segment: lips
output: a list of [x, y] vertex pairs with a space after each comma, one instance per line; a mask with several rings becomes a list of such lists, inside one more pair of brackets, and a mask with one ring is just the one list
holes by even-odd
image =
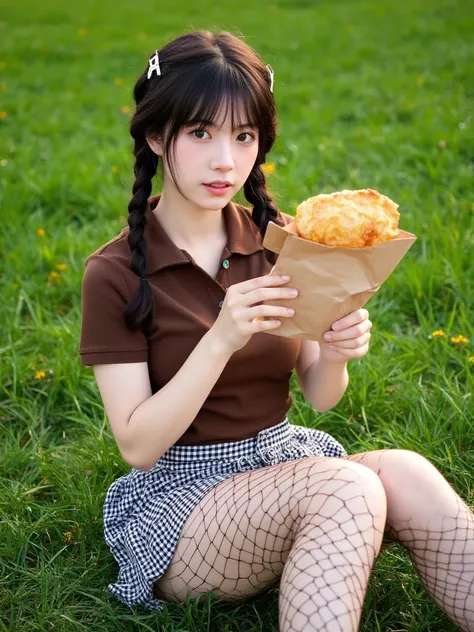
[[227, 181], [214, 181], [210, 183], [203, 183], [207, 186], [213, 186], [218, 187], [231, 186], [231, 183]]

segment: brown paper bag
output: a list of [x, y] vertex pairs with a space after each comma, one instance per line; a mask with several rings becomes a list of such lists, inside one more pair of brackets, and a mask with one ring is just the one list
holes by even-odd
[[326, 246], [298, 236], [294, 220], [282, 228], [270, 220], [263, 242], [264, 247], [280, 255], [269, 275], [289, 274], [292, 279], [281, 287], [295, 287], [299, 293], [296, 298], [263, 301], [262, 304], [280, 305], [295, 308], [295, 314], [291, 317], [281, 317], [281, 325], [274, 330], [267, 330], [265, 333], [293, 338], [299, 338], [321, 341], [325, 332], [331, 329], [333, 323], [365, 305], [389, 276], [415, 241], [417, 236], [402, 230], [397, 238], [365, 248], [354, 248], [335, 246]]

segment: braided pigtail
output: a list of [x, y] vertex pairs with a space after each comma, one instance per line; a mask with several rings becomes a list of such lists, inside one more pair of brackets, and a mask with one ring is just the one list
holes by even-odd
[[[163, 186], [174, 187], [182, 195], [174, 166], [175, 144], [181, 132], [189, 125], [205, 121], [216, 121], [225, 104], [225, 115], [230, 114], [233, 128], [238, 122], [258, 128], [259, 153], [254, 166], [244, 186], [244, 195], [253, 206], [252, 218], [264, 237], [270, 219], [280, 224], [276, 207], [265, 185], [265, 177], [260, 165], [273, 146], [277, 126], [273, 88], [273, 72], [245, 42], [231, 33], [202, 30], [184, 34], [157, 50], [148, 58], [148, 67], [137, 79], [133, 91], [136, 107], [130, 126], [130, 133], [134, 141], [134, 153], [135, 157], [133, 195], [128, 207], [128, 222], [130, 230], [127, 237], [131, 255], [130, 268], [140, 281], [140, 286], [125, 308], [124, 321], [130, 330], [141, 329], [146, 336], [153, 321], [156, 297], [148, 282], [147, 247], [145, 242], [146, 214], [153, 180], [159, 166], [163, 172]], [[266, 249], [265, 254], [268, 262], [277, 255]]]
[[[252, 218], [255, 224], [259, 227], [262, 240], [263, 241], [269, 221], [271, 220], [280, 225], [282, 225], [278, 218], [278, 210], [271, 196], [266, 187], [266, 182], [265, 175], [260, 165], [255, 164], [247, 180], [244, 185], [244, 194], [246, 199], [253, 205]], [[274, 264], [276, 258], [275, 253], [265, 249], [265, 254], [266, 258], [270, 263]]]
[[[137, 293], [131, 298], [124, 315], [127, 326], [132, 330], [141, 329], [146, 332], [152, 323], [154, 311], [152, 291], [148, 282], [147, 276], [148, 272], [147, 268], [146, 247], [144, 232], [146, 225], [146, 214], [147, 202], [152, 190], [152, 179], [157, 172], [158, 156], [151, 150], [144, 135], [135, 133], [139, 121], [132, 121], [131, 128], [131, 134], [135, 141], [134, 149], [135, 163], [134, 167], [135, 181], [132, 188], [133, 196], [128, 206], [128, 222], [130, 229], [128, 236], [128, 242], [131, 253], [131, 269], [141, 280], [140, 287]], [[143, 99], [146, 91], [146, 80], [144, 76], [135, 86], [134, 97], [137, 104]]]

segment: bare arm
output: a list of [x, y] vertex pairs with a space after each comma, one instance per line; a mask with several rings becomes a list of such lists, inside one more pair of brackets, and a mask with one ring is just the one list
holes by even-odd
[[317, 412], [324, 412], [336, 406], [342, 398], [347, 388], [349, 381], [349, 376], [347, 368], [347, 363], [337, 363], [325, 362], [320, 356], [305, 372], [301, 381], [301, 388], [306, 398], [313, 406]]
[[232, 354], [225, 352], [209, 331], [201, 339], [175, 376], [160, 390], [141, 404], [134, 412], [129, 421], [129, 441], [131, 458], [140, 465], [140, 469], [150, 469], [160, 456], [181, 437], [194, 420], [225, 367]]

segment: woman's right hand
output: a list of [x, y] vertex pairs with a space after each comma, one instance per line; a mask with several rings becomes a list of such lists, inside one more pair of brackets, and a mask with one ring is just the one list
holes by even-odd
[[[227, 353], [231, 354], [245, 346], [254, 333], [276, 329], [282, 324], [279, 319], [264, 320], [265, 317], [290, 317], [295, 313], [285, 306], [257, 305], [257, 303], [274, 299], [287, 299], [296, 297], [298, 292], [293, 288], [281, 287], [287, 281], [278, 275], [264, 275], [236, 284], [229, 287], [218, 318], [210, 330], [217, 339]], [[290, 294], [294, 290], [297, 294]]]

